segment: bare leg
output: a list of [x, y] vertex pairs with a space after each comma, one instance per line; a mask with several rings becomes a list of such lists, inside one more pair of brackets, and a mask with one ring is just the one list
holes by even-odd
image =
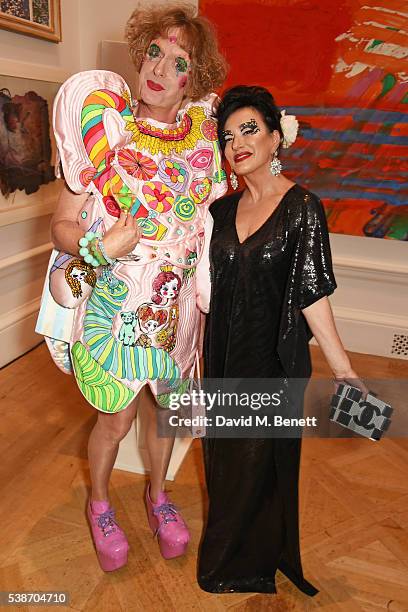
[[127, 434], [135, 417], [137, 406], [137, 400], [134, 400], [126, 409], [119, 413], [113, 414], [99, 412], [97, 421], [90, 435], [88, 446], [88, 454], [92, 489], [91, 492], [91, 501], [97, 501], [108, 500], [108, 486], [113, 467], [118, 451], [120, 442]]
[[158, 437], [157, 432], [157, 418], [160, 417], [160, 407], [159, 409], [149, 388], [145, 387], [142, 401], [147, 414], [148, 419], [146, 431], [146, 445], [150, 461], [151, 468], [150, 479], [150, 498], [155, 504], [161, 491], [164, 490], [164, 483], [174, 444], [174, 437], [166, 438]]

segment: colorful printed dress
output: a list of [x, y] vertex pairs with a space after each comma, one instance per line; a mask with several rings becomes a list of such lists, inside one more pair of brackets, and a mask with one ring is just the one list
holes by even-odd
[[55, 362], [65, 372], [73, 371], [82, 394], [98, 410], [115, 413], [127, 407], [144, 384], [148, 384], [164, 407], [169, 393], [180, 388], [180, 380], [189, 375], [193, 363], [199, 337], [201, 311], [208, 311], [210, 288], [208, 252], [212, 223], [208, 210], [210, 203], [226, 192], [226, 182], [218, 147], [216, 124], [211, 115], [215, 94], [203, 101], [190, 103], [178, 113], [176, 125], [168, 125], [152, 120], [136, 120], [132, 112], [129, 87], [118, 74], [105, 71], [91, 71], [73, 75], [61, 88], [54, 104], [54, 129], [65, 180], [72, 192], [90, 194], [79, 214], [78, 222], [84, 233], [89, 230], [105, 233], [115, 222], [124, 208], [137, 218], [142, 231], [142, 238], [132, 253], [111, 266], [94, 269], [78, 257], [54, 251], [50, 261], [36, 330], [45, 336]]

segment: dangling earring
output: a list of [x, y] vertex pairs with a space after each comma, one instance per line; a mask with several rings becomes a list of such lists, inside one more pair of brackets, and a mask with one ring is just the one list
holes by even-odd
[[281, 173], [282, 169], [282, 164], [277, 155], [277, 151], [275, 151], [274, 156], [270, 163], [270, 171], [273, 176], [277, 176]]
[[237, 190], [238, 186], [238, 181], [237, 177], [233, 171], [230, 174], [230, 179], [231, 185], [234, 190]]

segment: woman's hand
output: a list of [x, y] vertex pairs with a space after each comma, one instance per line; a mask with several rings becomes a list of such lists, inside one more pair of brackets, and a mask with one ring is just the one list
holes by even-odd
[[123, 257], [131, 253], [140, 240], [142, 232], [134, 216], [122, 210], [119, 219], [103, 236], [103, 246], [108, 257], [112, 259]]
[[347, 384], [353, 387], [357, 388], [361, 390], [363, 394], [363, 399], [365, 400], [369, 390], [364, 383], [358, 376], [354, 370], [350, 368], [346, 371], [341, 373], [335, 373], [333, 379], [335, 387], [335, 392], [337, 392], [338, 386], [341, 384]]

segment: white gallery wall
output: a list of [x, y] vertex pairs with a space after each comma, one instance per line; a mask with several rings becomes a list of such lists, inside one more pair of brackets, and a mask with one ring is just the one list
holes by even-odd
[[330, 239], [332, 248], [335, 274], [338, 287], [331, 298], [337, 326], [345, 347], [349, 350], [357, 352], [404, 359], [408, 359], [408, 242], [361, 237], [336, 234], [331, 234]]
[[54, 72], [60, 70], [70, 74], [76, 72], [80, 65], [80, 45], [79, 12], [80, 5], [89, 0], [61, 0], [62, 32], [62, 40], [59, 44], [4, 30], [0, 30], [0, 68], [3, 67], [4, 60], [24, 62], [30, 65], [39, 65], [46, 66], [49, 72], [50, 78]]

